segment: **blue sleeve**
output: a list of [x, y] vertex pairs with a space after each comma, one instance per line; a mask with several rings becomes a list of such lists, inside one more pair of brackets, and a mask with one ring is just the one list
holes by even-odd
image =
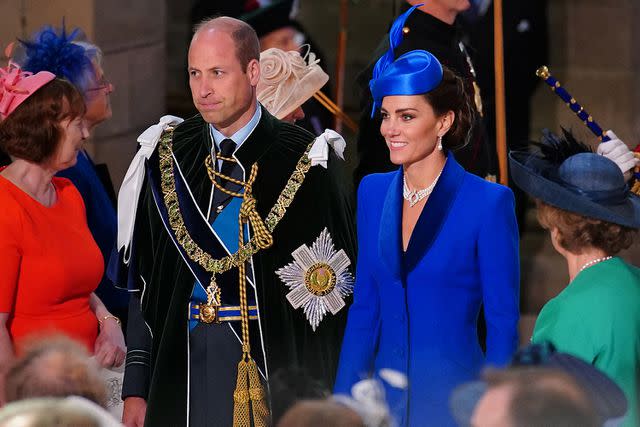
[[485, 216], [478, 240], [478, 254], [482, 288], [485, 317], [487, 327], [486, 352], [486, 362], [491, 365], [498, 366], [506, 365], [510, 360], [518, 345], [519, 297], [519, 282], [520, 278], [519, 255], [519, 236], [514, 207], [514, 198], [510, 189], [501, 186], [495, 201]]
[[371, 266], [375, 260], [368, 259], [369, 248], [377, 246], [372, 236], [378, 236], [368, 226], [366, 218], [367, 214], [367, 198], [364, 190], [366, 179], [361, 184], [358, 193], [357, 218], [358, 253], [354, 291], [354, 300], [350, 308], [340, 356], [336, 382], [334, 392], [339, 393], [350, 394], [352, 385], [360, 380], [371, 376], [374, 358], [377, 347], [380, 325], [378, 288], [372, 275]]

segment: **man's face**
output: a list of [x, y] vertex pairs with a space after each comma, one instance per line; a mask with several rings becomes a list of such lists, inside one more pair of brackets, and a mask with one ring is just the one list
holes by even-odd
[[491, 387], [486, 391], [476, 406], [472, 416], [471, 423], [471, 427], [510, 427], [512, 424], [508, 411], [512, 400], [514, 391], [512, 386], [504, 384], [499, 386]]
[[189, 75], [189, 82], [194, 104], [206, 122], [213, 124], [217, 129], [227, 136], [232, 135], [249, 121], [255, 110], [256, 101], [255, 96], [255, 88], [259, 79], [259, 63], [252, 59], [244, 70], [236, 55], [236, 46], [229, 33], [217, 28], [201, 30], [192, 40], [188, 55]]

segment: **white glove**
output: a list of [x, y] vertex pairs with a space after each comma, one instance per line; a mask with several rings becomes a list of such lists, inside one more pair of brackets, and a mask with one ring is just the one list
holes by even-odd
[[605, 133], [610, 139], [609, 141], [599, 144], [597, 148], [597, 153], [606, 157], [616, 163], [623, 173], [624, 174], [632, 170], [636, 166], [638, 161], [634, 155], [624, 142], [617, 137], [613, 131], [609, 130]]

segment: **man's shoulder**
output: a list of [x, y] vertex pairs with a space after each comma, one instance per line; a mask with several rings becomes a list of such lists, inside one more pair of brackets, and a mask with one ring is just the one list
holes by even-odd
[[299, 156], [305, 151], [308, 146], [316, 137], [306, 130], [298, 126], [279, 120], [272, 116], [263, 112], [263, 116], [261, 120], [266, 122], [267, 126], [260, 127], [265, 137], [273, 138], [275, 143], [279, 149], [284, 149], [283, 153], [290, 152]]
[[299, 140], [308, 143], [316, 137], [311, 133], [305, 129], [296, 125], [287, 122], [279, 121], [280, 133], [281, 137], [286, 138], [293, 140]]
[[195, 115], [184, 120], [184, 121], [174, 128], [173, 133], [173, 139], [175, 143], [185, 138], [192, 137], [201, 133], [203, 128], [207, 125], [203, 118], [199, 113]]

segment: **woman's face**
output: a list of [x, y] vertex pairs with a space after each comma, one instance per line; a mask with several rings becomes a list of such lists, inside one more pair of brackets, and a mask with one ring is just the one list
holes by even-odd
[[298, 106], [294, 111], [290, 113], [282, 119], [284, 121], [293, 124], [295, 124], [296, 121], [301, 120], [305, 118], [305, 114], [302, 108], [302, 106]]
[[301, 47], [303, 37], [294, 27], [287, 26], [275, 30], [261, 37], [260, 38], [260, 50], [264, 51], [270, 48], [277, 48], [286, 52], [289, 51], [299, 51]]
[[437, 117], [432, 107], [422, 95], [404, 95], [400, 96], [388, 96], [384, 97], [381, 110], [382, 120], [380, 131], [385, 140], [390, 152], [390, 161], [397, 165], [408, 165], [419, 161], [431, 155], [436, 151], [442, 155], [443, 152], [436, 149], [438, 136], [443, 136], [450, 127], [454, 116], [453, 112], [449, 112], [441, 117]]
[[108, 119], [112, 116], [112, 111], [110, 101], [110, 95], [114, 90], [114, 86], [105, 78], [103, 70], [99, 65], [94, 64], [95, 72], [95, 86], [86, 90], [85, 99], [87, 110], [85, 116], [88, 128], [92, 128], [96, 125]]
[[76, 165], [78, 154], [85, 140], [89, 135], [86, 123], [82, 116], [71, 119], [72, 118], [68, 118], [61, 121], [60, 125], [64, 133], [60, 143], [53, 158], [52, 169], [57, 170], [63, 170]]

